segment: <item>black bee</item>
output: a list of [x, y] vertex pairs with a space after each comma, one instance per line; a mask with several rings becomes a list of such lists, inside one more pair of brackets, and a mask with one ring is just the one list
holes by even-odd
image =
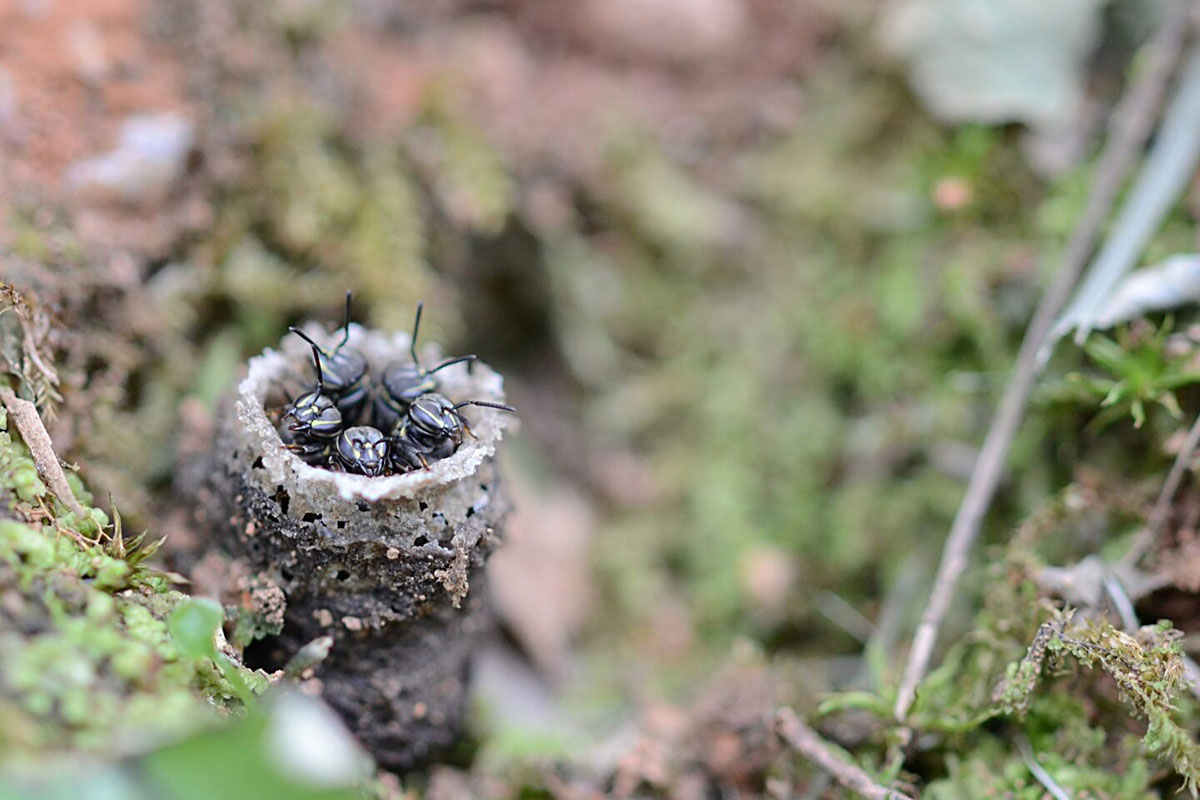
[[391, 460], [394, 471], [404, 472], [420, 468], [428, 468], [429, 463], [452, 455], [462, 443], [464, 433], [474, 436], [465, 417], [458, 410], [467, 405], [483, 406], [515, 413], [516, 409], [508, 405], [472, 400], [456, 403], [435, 391], [418, 396], [411, 404], [394, 430], [391, 439]]
[[356, 426], [343, 430], [337, 437], [336, 444], [332, 452], [333, 463], [347, 472], [375, 477], [383, 475], [390, 465], [390, 441], [380, 430], [369, 426]]
[[475, 354], [447, 359], [428, 371], [421, 367], [417, 353], [416, 344], [424, 304], [418, 302], [410, 345], [411, 361], [394, 360], [385, 367], [379, 381], [379, 388], [373, 403], [374, 423], [383, 430], [392, 430], [407, 411], [413, 401], [422, 395], [437, 391], [438, 385], [432, 374], [452, 365], [476, 359]]
[[324, 383], [319, 348], [313, 344], [313, 361], [317, 380], [315, 390], [300, 397], [289, 406], [281, 418], [281, 422], [290, 418], [294, 421], [285, 428], [286, 447], [294, 452], [309, 465], [327, 465], [332, 444], [343, 428], [343, 417], [333, 399], [324, 392]]
[[317, 348], [321, 367], [326, 377], [325, 392], [333, 398], [344, 420], [355, 420], [361, 412], [369, 394], [369, 383], [367, 378], [368, 366], [365, 356], [357, 349], [348, 346], [351, 300], [352, 293], [347, 290], [344, 331], [343, 339], [334, 350], [330, 351], [320, 347], [307, 335], [295, 327], [288, 327], [290, 331]]

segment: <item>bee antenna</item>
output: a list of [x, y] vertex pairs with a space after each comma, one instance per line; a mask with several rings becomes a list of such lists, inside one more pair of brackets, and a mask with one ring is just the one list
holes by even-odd
[[344, 332], [342, 340], [338, 346], [339, 351], [348, 341], [349, 335], [349, 328], [351, 312], [352, 291], [347, 289], [345, 296], [345, 315], [343, 328]]
[[456, 410], [464, 406], [469, 405], [488, 407], [506, 411], [516, 413], [515, 407], [509, 405], [475, 400], [469, 400], [458, 403], [452, 407]]
[[316, 390], [317, 394], [321, 394], [323, 389], [323, 375], [320, 363], [320, 351], [316, 344], [312, 344], [313, 356], [313, 361], [317, 377], [317, 381]]
[[429, 370], [424, 374], [428, 375], [432, 374], [442, 369], [458, 363], [475, 360], [477, 356], [473, 354], [453, 358], [446, 360]]
[[423, 308], [423, 301], [419, 301], [416, 308], [415, 318], [413, 330], [410, 342], [410, 352], [415, 368], [420, 371], [419, 361], [417, 356], [416, 345]]
[[289, 326], [288, 330], [293, 333], [301, 337], [305, 341], [311, 345], [318, 347], [315, 341], [301, 330], [294, 326]]

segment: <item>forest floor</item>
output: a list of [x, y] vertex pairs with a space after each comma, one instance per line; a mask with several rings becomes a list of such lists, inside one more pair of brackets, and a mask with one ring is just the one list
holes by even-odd
[[[71, 489], [62, 490], [13, 398], [0, 436], [0, 794], [15, 793], [44, 765], [81, 757], [114, 781], [130, 781], [129, 758], [177, 796], [228, 759], [262, 797], [308, 796], [275, 781], [268, 759], [241, 756], [281, 712], [255, 706], [265, 675], [240, 667], [238, 647], [214, 652], [198, 595], [209, 537], [184, 490], [211, 444], [220, 404], [246, 361], [304, 319], [340, 325], [342, 291], [353, 288], [357, 322], [407, 332], [418, 300], [426, 301], [422, 338], [478, 355], [503, 373], [522, 425], [501, 455], [516, 508], [488, 576], [500, 630], [477, 660], [471, 731], [451, 759], [417, 775], [376, 774], [367, 781], [379, 796], [470, 797], [933, 797], [1165, 797], [1200, 778], [1200, 707], [1188, 674], [1200, 624], [1200, 499], [1190, 478], [1189, 420], [1200, 408], [1200, 334], [1191, 311], [1152, 315], [1058, 350], [1036, 382], [992, 502], [913, 702], [897, 720], [897, 690], [943, 545], [1034, 310], [1094, 192], [1104, 121], [1126, 91], [1125, 75], [1158, 52], [1117, 13], [1104, 17], [1086, 75], [1088, 109], [1070, 128], [1075, 150], [1049, 171], [1021, 125], [940, 122], [906, 86], [902, 68], [882, 49], [875, 2], [797, 4], [786, 0], [586, 0], [549, 13], [536, 1], [324, 4], [307, 0], [0, 0], [0, 355], [17, 396], [35, 402]], [[1196, 249], [1193, 185], [1143, 255], [1148, 262]], [[168, 621], [196, 614], [210, 641], [194, 645]]]

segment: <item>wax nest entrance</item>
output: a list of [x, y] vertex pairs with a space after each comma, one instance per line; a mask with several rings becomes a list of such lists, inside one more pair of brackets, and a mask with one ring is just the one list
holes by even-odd
[[[217, 517], [220, 547], [259, 577], [277, 585], [287, 600], [281, 633], [251, 646], [258, 656], [278, 665], [319, 636], [333, 636], [333, 649], [314, 671], [323, 695], [385, 767], [403, 771], [424, 762], [453, 743], [463, 723], [471, 651], [490, 621], [482, 590], [484, 561], [503, 538], [503, 523], [510, 506], [494, 462], [496, 447], [513, 416], [484, 406], [469, 408], [471, 432], [456, 452], [424, 469], [382, 477], [348, 474], [306, 464], [284, 446], [277, 429], [279, 412], [298, 387], [312, 386], [311, 346], [289, 335], [279, 351], [269, 349], [249, 361], [247, 377], [241, 381], [219, 424], [208, 482], [213, 504], [224, 504]], [[483, 363], [454, 365], [438, 373], [439, 391], [455, 400], [504, 401], [501, 376]], [[374, 331], [351, 324], [348, 344], [364, 353], [374, 376], [392, 359], [409, 357], [409, 335]], [[333, 348], [342, 337], [311, 326], [304, 329], [319, 345]], [[432, 364], [439, 354], [430, 346], [420, 356]]]

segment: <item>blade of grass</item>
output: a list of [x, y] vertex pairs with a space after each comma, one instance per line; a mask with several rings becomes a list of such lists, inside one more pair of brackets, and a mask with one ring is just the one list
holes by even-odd
[[1192, 48], [1177, 88], [1168, 106], [1157, 138], [1134, 185], [1115, 220], [1110, 234], [1089, 269], [1073, 300], [1056, 324], [1049, 346], [1072, 329], [1076, 329], [1075, 342], [1081, 345], [1094, 325], [1097, 315], [1122, 279], [1140, 259], [1148, 243], [1189, 184], [1200, 160], [1200, 44]]
[[927, 605], [915, 634], [896, 697], [894, 717], [903, 724], [916, 697], [916, 688], [926, 673], [940, 629], [982, 521], [999, 482], [1012, 441], [1019, 426], [1034, 380], [1048, 358], [1050, 330], [1076, 282], [1125, 176], [1147, 140], [1184, 41], [1190, 3], [1176, 2], [1170, 7], [1157, 33], [1148, 45], [1147, 68], [1127, 90], [1113, 113], [1109, 137], [1099, 161], [1087, 205], [1068, 243], [1061, 266], [1038, 305], [1021, 346], [1014, 369], [991, 424], [947, 539]]

